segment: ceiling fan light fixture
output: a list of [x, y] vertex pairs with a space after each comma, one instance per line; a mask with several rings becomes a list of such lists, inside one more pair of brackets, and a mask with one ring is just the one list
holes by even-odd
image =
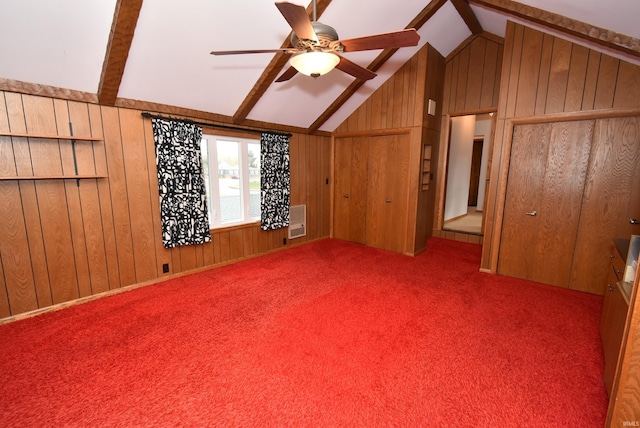
[[306, 52], [295, 55], [291, 57], [290, 62], [291, 66], [301, 73], [314, 78], [328, 73], [336, 67], [340, 61], [339, 56], [331, 52], [314, 51], [312, 52]]

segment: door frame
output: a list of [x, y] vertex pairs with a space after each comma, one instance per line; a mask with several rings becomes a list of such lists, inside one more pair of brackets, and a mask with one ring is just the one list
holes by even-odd
[[434, 231], [442, 232], [444, 225], [445, 202], [449, 160], [449, 152], [451, 128], [451, 118], [455, 117], [472, 115], [491, 114], [493, 113], [491, 131], [488, 143], [489, 145], [489, 151], [484, 199], [484, 208], [482, 224], [483, 237], [487, 214], [486, 210], [488, 199], [489, 184], [492, 173], [492, 158], [494, 149], [496, 132], [496, 123], [497, 117], [496, 108], [489, 108], [487, 109], [482, 109], [450, 113], [442, 115], [440, 143], [438, 153], [438, 164], [435, 188], [435, 208]]

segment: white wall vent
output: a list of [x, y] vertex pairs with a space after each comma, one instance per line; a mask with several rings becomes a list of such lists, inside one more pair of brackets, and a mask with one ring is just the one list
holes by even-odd
[[290, 206], [289, 214], [290, 218], [290, 224], [288, 228], [288, 238], [291, 239], [298, 238], [306, 235], [306, 205], [298, 205], [296, 206]]

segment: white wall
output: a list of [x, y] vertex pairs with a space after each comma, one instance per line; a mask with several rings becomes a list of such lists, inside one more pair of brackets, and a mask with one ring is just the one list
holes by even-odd
[[475, 131], [475, 115], [454, 117], [451, 120], [451, 127], [448, 163], [448, 167], [445, 202], [444, 221], [467, 214], [473, 143]]

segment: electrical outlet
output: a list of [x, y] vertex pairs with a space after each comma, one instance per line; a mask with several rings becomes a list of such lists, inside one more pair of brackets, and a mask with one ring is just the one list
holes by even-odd
[[164, 263], [162, 267], [163, 273], [168, 273], [169, 271], [169, 265], [168, 263]]

